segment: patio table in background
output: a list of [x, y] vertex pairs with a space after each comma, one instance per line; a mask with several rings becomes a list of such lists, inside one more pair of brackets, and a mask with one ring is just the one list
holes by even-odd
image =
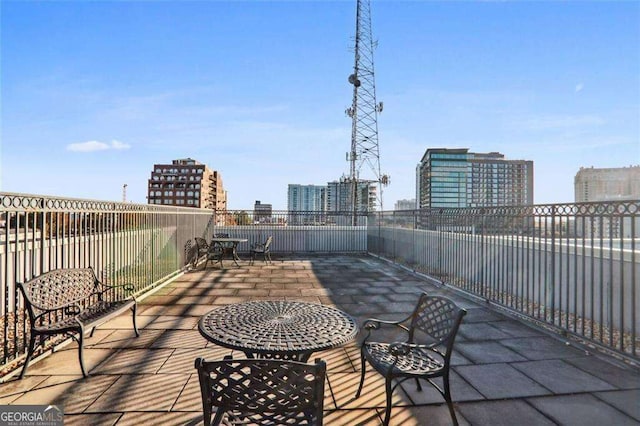
[[320, 304], [296, 301], [265, 300], [232, 304], [217, 308], [203, 315], [199, 322], [198, 328], [203, 337], [212, 342], [224, 347], [244, 352], [247, 357], [257, 357], [295, 360], [306, 362], [312, 353], [344, 345], [356, 337], [358, 330], [357, 324], [351, 316], [336, 308]]
[[246, 242], [249, 240], [246, 238], [224, 237], [214, 237], [211, 241], [211, 245], [219, 244], [222, 249], [222, 254], [220, 257], [219, 262], [222, 268], [223, 263], [224, 255], [228, 252], [226, 244], [232, 244], [231, 257], [235, 264], [239, 267], [238, 261], [242, 259], [240, 259], [237, 253], [237, 245], [242, 242]]

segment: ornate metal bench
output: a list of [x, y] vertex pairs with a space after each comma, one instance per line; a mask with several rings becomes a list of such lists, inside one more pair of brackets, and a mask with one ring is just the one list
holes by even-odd
[[87, 377], [83, 359], [83, 338], [86, 330], [91, 328], [91, 336], [99, 325], [131, 308], [133, 315], [133, 326], [136, 336], [139, 336], [136, 324], [136, 300], [132, 295], [115, 301], [117, 293], [114, 289], [120, 288], [127, 292], [133, 291], [133, 284], [114, 286], [104, 284], [98, 280], [92, 268], [82, 268], [80, 269], [59, 269], [47, 272], [24, 283], [16, 283], [22, 293], [30, 320], [30, 338], [27, 356], [20, 377], [24, 377], [35, 348], [35, 344], [37, 336], [50, 336], [60, 334], [68, 335], [78, 342], [80, 366], [84, 377]]

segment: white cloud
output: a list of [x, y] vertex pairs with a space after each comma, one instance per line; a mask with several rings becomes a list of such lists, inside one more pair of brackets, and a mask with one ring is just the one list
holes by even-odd
[[96, 140], [79, 143], [74, 143], [67, 145], [66, 149], [69, 151], [78, 152], [87, 152], [102, 151], [111, 149], [118, 150], [122, 150], [129, 149], [131, 145], [114, 140], [109, 144], [102, 142]]
[[117, 150], [125, 150], [130, 148], [130, 145], [127, 144], [116, 140], [113, 140], [111, 144], [111, 148]]
[[581, 92], [584, 88], [584, 84], [582, 83], [578, 83], [575, 87], [575, 93]]

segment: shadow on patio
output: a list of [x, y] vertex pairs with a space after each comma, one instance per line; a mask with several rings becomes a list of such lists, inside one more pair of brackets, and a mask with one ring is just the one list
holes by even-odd
[[[221, 358], [232, 351], [208, 343], [197, 331], [197, 322], [200, 316], [215, 306], [255, 299], [295, 299], [334, 305], [354, 316], [359, 323], [371, 316], [396, 320], [407, 315], [415, 305], [419, 292], [446, 294], [468, 311], [457, 337], [453, 361], [452, 392], [460, 424], [546, 424], [640, 424], [640, 372], [606, 357], [586, 352], [584, 348], [545, 333], [477, 303], [457, 292], [368, 256], [335, 256], [277, 259], [272, 265], [242, 263], [240, 268], [197, 270], [183, 275], [146, 297], [139, 304], [138, 324], [141, 332], [140, 338], [134, 338], [129, 315], [121, 316], [100, 327], [87, 341], [85, 360], [91, 376], [83, 380], [77, 358], [77, 348], [74, 342], [31, 366], [25, 379], [0, 385], [0, 404], [60, 404], [64, 407], [65, 423], [83, 425], [202, 424], [200, 391], [193, 363], [196, 357]], [[384, 383], [380, 375], [369, 373], [361, 398], [353, 399], [359, 379], [359, 353], [356, 341], [345, 347], [313, 354], [327, 360], [328, 380], [325, 392], [325, 425], [380, 425], [385, 403]], [[441, 396], [427, 386], [417, 393], [413, 382], [408, 382], [396, 392], [391, 425], [450, 424], [451, 418]]]

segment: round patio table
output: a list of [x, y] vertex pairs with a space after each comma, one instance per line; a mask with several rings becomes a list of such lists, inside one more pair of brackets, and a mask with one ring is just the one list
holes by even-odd
[[201, 317], [198, 327], [201, 334], [209, 341], [224, 347], [244, 352], [250, 358], [255, 357], [307, 361], [312, 353], [344, 345], [355, 338], [358, 332], [357, 324], [351, 316], [336, 308], [320, 304], [295, 301], [267, 301], [253, 301], [228, 305], [214, 309]]

